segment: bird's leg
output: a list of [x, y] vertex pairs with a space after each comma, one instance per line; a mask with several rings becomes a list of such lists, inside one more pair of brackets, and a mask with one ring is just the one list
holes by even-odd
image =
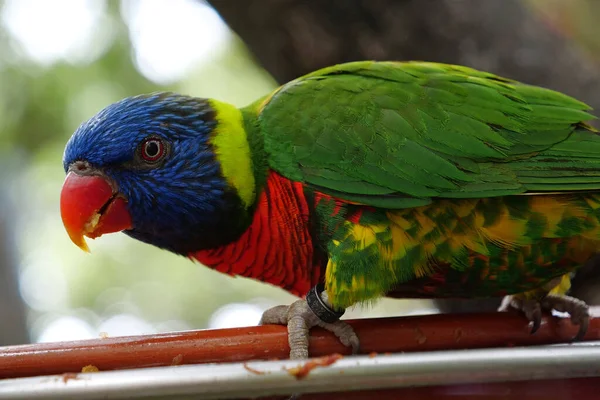
[[[570, 318], [572, 323], [579, 326], [579, 330], [573, 340], [581, 340], [586, 334], [589, 324], [589, 309], [586, 303], [576, 298], [562, 294], [556, 293], [550, 293], [546, 290], [540, 290], [505, 297], [498, 311], [505, 311], [510, 308], [513, 308], [523, 312], [529, 321], [533, 323], [531, 334], [535, 333], [540, 327], [542, 315], [542, 311], [550, 311], [555, 310], [561, 312], [566, 312], [570, 314]], [[555, 286], [554, 280], [545, 288]]]
[[323, 284], [318, 284], [310, 290], [305, 299], [299, 300], [288, 306], [277, 306], [267, 310], [263, 314], [259, 324], [274, 324], [287, 325], [290, 350], [290, 359], [304, 359], [309, 357], [309, 332], [312, 327], [319, 326], [334, 333], [345, 346], [352, 347], [353, 355], [359, 351], [359, 340], [352, 327], [339, 319], [343, 314], [345, 310], [334, 310], [330, 304]]

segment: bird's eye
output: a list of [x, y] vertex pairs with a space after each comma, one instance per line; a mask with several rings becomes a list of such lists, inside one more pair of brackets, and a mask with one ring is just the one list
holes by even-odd
[[141, 148], [141, 156], [145, 161], [153, 163], [158, 161], [162, 159], [165, 154], [165, 146], [161, 139], [157, 138], [148, 138], [142, 143]]

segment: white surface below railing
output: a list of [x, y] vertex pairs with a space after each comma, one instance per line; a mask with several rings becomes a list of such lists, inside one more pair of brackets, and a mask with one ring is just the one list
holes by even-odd
[[315, 368], [303, 379], [297, 379], [289, 370], [306, 362], [283, 361], [190, 365], [10, 379], [0, 381], [0, 399], [76, 399], [80, 400], [97, 399], [151, 398], [172, 399], [202, 398], [207, 399], [243, 398], [287, 394], [343, 391], [468, 383], [554, 379], [600, 376], [600, 346], [588, 343], [577, 345], [545, 346], [520, 348], [447, 351], [369, 356], [344, 357], [329, 366]]

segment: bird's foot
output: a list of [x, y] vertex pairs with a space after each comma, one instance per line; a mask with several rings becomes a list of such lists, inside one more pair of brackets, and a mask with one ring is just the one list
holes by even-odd
[[288, 325], [288, 338], [290, 349], [290, 359], [305, 359], [309, 357], [309, 332], [312, 327], [319, 326], [334, 333], [344, 345], [352, 348], [352, 353], [356, 354], [359, 350], [359, 340], [352, 327], [339, 319], [344, 311], [335, 311], [329, 304], [323, 284], [319, 284], [312, 289], [305, 299], [299, 300], [288, 306], [277, 306], [267, 310], [263, 314], [259, 325], [270, 324]]
[[579, 326], [579, 330], [573, 340], [581, 340], [586, 334], [589, 324], [589, 309], [586, 303], [576, 298], [564, 295], [556, 294], [548, 294], [540, 300], [524, 298], [518, 295], [512, 296], [506, 296], [499, 310], [504, 311], [509, 308], [513, 308], [522, 311], [528, 320], [533, 323], [531, 331], [532, 334], [538, 330], [541, 324], [542, 315], [542, 311], [550, 311], [555, 310], [559, 312], [566, 312], [570, 314], [570, 318], [572, 323]]

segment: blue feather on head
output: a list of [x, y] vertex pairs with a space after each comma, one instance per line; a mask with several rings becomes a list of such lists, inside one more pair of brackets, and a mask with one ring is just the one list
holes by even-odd
[[[139, 240], [182, 254], [217, 246], [239, 234], [235, 223], [230, 223], [241, 210], [240, 199], [223, 178], [220, 166], [209, 141], [216, 126], [215, 112], [211, 107], [208, 100], [169, 93], [154, 93], [124, 99], [105, 108], [78, 128], [66, 145], [63, 161], [65, 172], [77, 164], [79, 170], [89, 169], [88, 174], [100, 174], [108, 178], [118, 192], [127, 199], [133, 228], [124, 232]], [[148, 154], [147, 148], [154, 153]]]

